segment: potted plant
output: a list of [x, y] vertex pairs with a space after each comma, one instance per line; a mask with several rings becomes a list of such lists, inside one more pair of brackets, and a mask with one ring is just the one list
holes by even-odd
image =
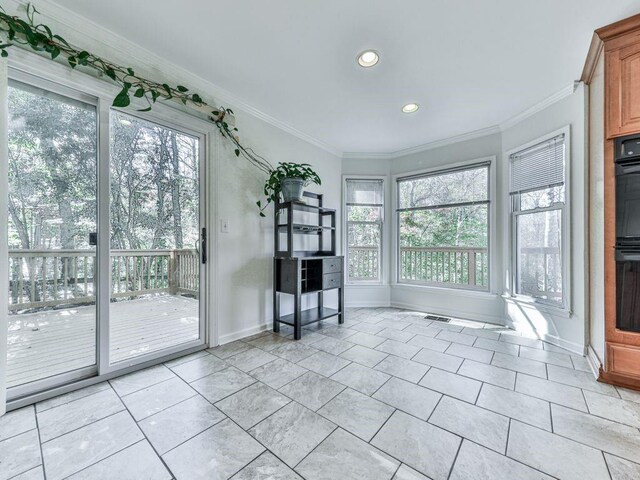
[[256, 202], [260, 210], [260, 216], [265, 217], [264, 211], [271, 202], [276, 202], [281, 194], [283, 201], [298, 201], [302, 200], [303, 192], [304, 187], [313, 184], [321, 185], [321, 179], [309, 164], [287, 163], [280, 163], [270, 174], [264, 185], [264, 194], [267, 198], [264, 206], [260, 200]]

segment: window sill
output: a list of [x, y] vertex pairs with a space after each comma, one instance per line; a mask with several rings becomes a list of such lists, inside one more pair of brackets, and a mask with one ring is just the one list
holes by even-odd
[[541, 312], [554, 316], [562, 318], [569, 318], [573, 317], [573, 312], [570, 310], [560, 306], [555, 306], [550, 304], [542, 303], [530, 297], [515, 296], [513, 295], [505, 294], [501, 296], [506, 302], [510, 301], [518, 304], [530, 306]]
[[472, 297], [490, 299], [488, 298], [494, 299], [500, 296], [489, 291], [476, 290], [432, 285], [427, 285], [408, 283], [402, 283], [396, 282], [391, 284], [391, 288], [397, 288], [424, 292], [429, 291], [436, 293], [457, 294]]

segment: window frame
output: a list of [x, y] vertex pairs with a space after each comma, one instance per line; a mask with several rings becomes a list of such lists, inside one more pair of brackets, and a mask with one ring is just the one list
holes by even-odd
[[[407, 286], [425, 289], [444, 289], [476, 295], [493, 295], [495, 290], [496, 278], [494, 239], [496, 235], [496, 156], [492, 155], [448, 164], [443, 164], [426, 169], [422, 169], [393, 175], [393, 191], [392, 200], [393, 224], [392, 247], [394, 252], [391, 258], [393, 262], [392, 269], [394, 273], [391, 284], [395, 286]], [[400, 279], [400, 248], [399, 193], [398, 181], [404, 178], [426, 175], [433, 175], [450, 170], [471, 168], [482, 163], [488, 163], [488, 187], [487, 252], [488, 257], [487, 264], [488, 279], [486, 288], [470, 287], [462, 284], [458, 285], [447, 283], [425, 282], [418, 282]]]
[[[572, 302], [571, 281], [571, 233], [571, 179], [570, 175], [571, 153], [571, 139], [570, 124], [505, 152], [505, 158], [507, 165], [505, 172], [506, 181], [505, 186], [507, 213], [509, 220], [507, 245], [509, 253], [508, 265], [510, 270], [508, 278], [509, 286], [509, 296], [518, 301], [535, 305], [542, 310], [547, 310], [552, 313], [561, 312], [570, 315]], [[561, 231], [561, 247], [562, 301], [561, 303], [526, 294], [518, 293], [518, 285], [519, 267], [517, 221], [519, 217], [523, 215], [548, 212], [549, 211], [560, 211], [562, 220]], [[509, 156], [550, 140], [560, 135], [564, 135], [565, 150], [564, 155], [564, 202], [557, 202], [549, 206], [522, 211], [519, 206], [520, 194], [510, 195], [511, 160]]]
[[[387, 192], [386, 192], [388, 176], [364, 175], [343, 175], [342, 207], [343, 225], [342, 243], [345, 260], [345, 268], [344, 277], [346, 285], [383, 285], [386, 281], [386, 273], [385, 262], [387, 255], [385, 237], [387, 231], [386, 226]], [[380, 228], [380, 238], [378, 266], [378, 278], [369, 280], [367, 279], [356, 279], [354, 280], [349, 278], [349, 242], [348, 238], [349, 226], [350, 223], [367, 224], [379, 224]], [[380, 222], [350, 222], [348, 218], [348, 208], [346, 204], [347, 190], [347, 184], [349, 180], [363, 180], [382, 181], [383, 202]]]

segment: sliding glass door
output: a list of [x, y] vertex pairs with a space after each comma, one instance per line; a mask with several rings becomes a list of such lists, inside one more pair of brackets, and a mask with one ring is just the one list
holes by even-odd
[[8, 185], [9, 275], [7, 385], [9, 389], [23, 390], [27, 384], [40, 389], [95, 372], [97, 359], [96, 346], [96, 259], [95, 234], [97, 226], [97, 111], [95, 100], [70, 91], [61, 93], [23, 83], [11, 81], [8, 91], [9, 116], [8, 129]]
[[201, 270], [200, 145], [200, 138], [173, 128], [114, 111], [111, 115], [110, 179], [111, 255], [110, 353], [111, 363], [123, 362], [141, 356], [187, 344], [201, 338], [200, 305]]
[[[105, 375], [205, 345], [204, 304], [206, 241], [204, 214], [204, 134], [192, 132], [165, 121], [163, 115], [141, 118], [110, 109], [110, 99], [94, 97], [18, 72], [13, 72], [9, 90], [8, 215], [9, 252], [8, 331], [8, 352], [6, 373], [9, 400], [35, 394], [82, 379]], [[189, 117], [173, 112], [169, 116], [189, 122]]]

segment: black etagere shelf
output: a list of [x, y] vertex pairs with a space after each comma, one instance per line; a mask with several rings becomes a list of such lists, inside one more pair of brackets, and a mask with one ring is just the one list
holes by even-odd
[[[336, 210], [323, 207], [322, 195], [304, 191], [304, 201], [276, 202], [275, 209], [274, 247], [275, 251], [274, 260], [273, 331], [280, 331], [280, 323], [294, 327], [294, 339], [301, 339], [302, 327], [337, 315], [339, 323], [344, 323], [343, 256], [336, 256]], [[280, 311], [281, 294], [292, 295], [294, 304], [293, 313], [281, 316]], [[336, 289], [338, 293], [337, 308], [331, 308], [324, 305], [324, 292]], [[302, 297], [314, 293], [317, 298], [317, 307], [302, 310]], [[296, 238], [302, 238], [304, 245], [296, 251], [295, 244]], [[303, 221], [296, 217], [304, 216]], [[314, 242], [317, 248], [311, 247]]]

